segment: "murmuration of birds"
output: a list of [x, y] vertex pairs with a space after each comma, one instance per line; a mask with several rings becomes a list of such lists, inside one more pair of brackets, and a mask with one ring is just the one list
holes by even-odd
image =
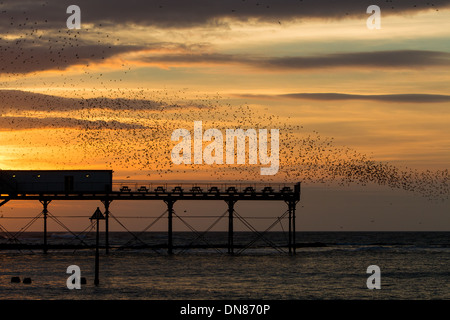
[[[83, 154], [80, 163], [87, 164], [103, 163], [113, 169], [135, 170], [152, 178], [158, 177], [162, 179], [174, 174], [190, 177], [197, 172], [203, 172], [214, 180], [293, 182], [314, 183], [337, 183], [341, 185], [359, 184], [364, 185], [372, 183], [413, 192], [431, 199], [449, 199], [448, 170], [426, 171], [400, 167], [381, 161], [377, 161], [348, 147], [337, 145], [333, 138], [321, 136], [318, 132], [309, 130], [283, 116], [274, 115], [259, 108], [246, 105], [231, 105], [219, 96], [197, 96], [197, 100], [182, 99], [184, 93], [178, 91], [178, 95], [162, 91], [157, 93], [142, 89], [135, 92], [134, 98], [128, 93], [119, 98], [66, 98], [56, 97], [54, 101], [47, 95], [14, 91], [0, 91], [3, 101], [0, 105], [4, 113], [10, 108], [24, 112], [24, 118], [33, 119], [33, 115], [40, 115], [39, 122], [24, 129], [48, 128], [56, 133], [46, 142], [53, 150], [61, 167], [73, 165], [72, 154]], [[193, 122], [200, 119], [204, 122], [204, 129], [215, 128], [222, 130], [229, 128], [255, 129], [276, 128], [280, 130], [280, 169], [276, 176], [261, 176], [257, 167], [246, 165], [207, 165], [194, 164], [173, 165], [170, 154], [175, 143], [170, 138], [172, 131], [181, 127], [191, 129]], [[59, 125], [56, 118], [41, 116], [54, 113], [54, 109], [46, 107], [56, 102], [66, 117], [61, 117]], [[17, 129], [17, 136], [21, 135], [25, 120], [9, 123], [10, 130]], [[7, 116], [0, 118], [3, 122], [16, 118]], [[162, 101], [166, 94], [175, 100]], [[28, 147], [32, 147], [34, 142], [30, 141]]]

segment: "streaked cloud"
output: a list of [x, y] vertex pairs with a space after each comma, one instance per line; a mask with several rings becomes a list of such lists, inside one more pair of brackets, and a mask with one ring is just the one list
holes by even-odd
[[419, 68], [433, 66], [441, 66], [450, 64], [450, 53], [443, 52], [416, 50], [397, 50], [395, 51], [356, 52], [354, 53], [338, 53], [319, 56], [275, 58], [266, 60], [262, 62], [261, 67], [280, 69], [306, 69], [323, 68], [346, 67], [377, 68]]
[[141, 129], [149, 129], [148, 127], [137, 124], [130, 124], [114, 120], [109, 121], [97, 120], [92, 121], [80, 119], [59, 117], [47, 117], [43, 118], [7, 116], [8, 117], [0, 117], [0, 131], [28, 130], [33, 129], [55, 129], [59, 128], [72, 129], [97, 130], [118, 130]]
[[332, 93], [289, 93], [291, 94], [270, 95], [256, 94], [258, 95], [248, 94], [238, 94], [237, 96], [244, 98], [264, 99], [283, 98], [287, 98], [303, 100], [329, 101], [350, 100], [362, 100], [378, 102], [414, 103], [437, 103], [450, 102], [450, 95], [430, 94], [390, 94], [368, 95], [354, 94]]
[[78, 110], [105, 109], [117, 111], [123, 110], [142, 111], [148, 111], [165, 109], [184, 108], [209, 108], [206, 104], [186, 102], [180, 104], [159, 100], [116, 98], [101, 97], [82, 99], [84, 98], [71, 98], [32, 92], [17, 90], [0, 90], [0, 114], [11, 112], [13, 113], [25, 111], [46, 112], [68, 112]]
[[168, 67], [172, 66], [193, 65], [198, 64], [207, 65], [211, 64], [220, 65], [228, 65], [236, 64], [249, 66], [270, 71], [278, 70], [283, 71], [308, 70], [327, 68], [383, 68], [392, 69], [403, 68], [412, 69], [439, 66], [446, 66], [450, 65], [450, 53], [436, 51], [414, 50], [395, 50], [393, 51], [357, 52], [345, 53], [336, 53], [312, 56], [264, 57], [259, 56], [239, 55], [215, 53], [170, 54], [166, 55], [155, 55], [139, 58], [140, 62]]
[[[216, 1], [202, 0], [187, 1], [179, 0], [125, 2], [116, 0], [105, 3], [83, 0], [76, 2], [81, 9], [82, 30], [68, 30], [65, 24], [67, 16], [66, 9], [71, 3], [66, 1], [33, 1], [2, 2], [0, 14], [0, 73], [20, 75], [51, 70], [65, 71], [72, 66], [88, 66], [92, 64], [101, 64], [115, 58], [165, 67], [198, 64], [239, 64], [267, 70], [298, 70], [341, 67], [384, 68], [439, 66], [448, 66], [450, 58], [448, 53], [439, 51], [408, 50], [388, 51], [369, 51], [342, 53], [328, 53], [315, 56], [272, 56], [269, 51], [265, 57], [254, 53], [234, 54], [214, 50], [214, 45], [195, 43], [202, 40], [194, 37], [200, 33], [204, 37], [206, 28], [211, 35], [208, 40], [213, 42], [230, 31], [230, 21], [259, 26], [265, 22], [278, 25], [287, 21], [295, 21], [298, 27], [306, 20], [338, 20], [359, 17], [364, 21], [367, 17], [366, 9], [373, 1], [342, 1], [336, 2], [331, 0], [309, 1], [288, 0], [256, 2], [245, 0]], [[408, 1], [399, 1], [380, 4], [384, 15], [408, 15], [426, 10], [437, 10], [450, 7], [450, 0], [440, 0], [432, 3], [418, 0], [413, 4]], [[116, 71], [121, 64], [118, 60], [108, 64]], [[146, 38], [135, 39], [133, 35], [135, 31]], [[222, 36], [218, 36], [213, 30], [221, 30]], [[193, 34], [194, 44], [187, 41]], [[179, 32], [172, 29], [181, 29], [188, 33]]]
[[[246, 22], [252, 20], [259, 22], [267, 22], [276, 23], [280, 20], [289, 20], [310, 18], [329, 19], [344, 19], [350, 16], [365, 16], [367, 7], [375, 3], [370, 0], [345, 0], [337, 2], [332, 0], [303, 1], [299, 0], [269, 0], [261, 1], [239, 0], [216, 1], [204, 0], [194, 0], [190, 1], [180, 0], [148, 1], [141, 0], [123, 1], [115, 0], [106, 2], [79, 0], [75, 3], [81, 8], [83, 23], [100, 26], [111, 25], [129, 25], [133, 24], [171, 28], [186, 28], [203, 25], [220, 26], [228, 19], [233, 19]], [[21, 0], [2, 4], [3, 16], [1, 20], [0, 27], [10, 26], [14, 27], [24, 23], [32, 26], [35, 22], [48, 28], [65, 27], [66, 8], [73, 2], [52, 0], [46, 1], [32, 1]], [[436, 0], [432, 2], [419, 0], [413, 2], [405, 0], [398, 0], [394, 2], [379, 3], [385, 15], [402, 14], [409, 14], [426, 10], [437, 10], [446, 8], [450, 6], [450, 0]], [[10, 22], [11, 15], [14, 19]]]
[[100, 63], [118, 54], [143, 49], [139, 47], [124, 45], [92, 44], [84, 44], [73, 46], [62, 43], [58, 43], [58, 41], [53, 39], [50, 43], [30, 44], [32, 43], [13, 41], [0, 41], [1, 48], [5, 48], [0, 57], [0, 74], [24, 74], [49, 70], [57, 70], [62, 71], [71, 66], [80, 65], [88, 65], [92, 63]]

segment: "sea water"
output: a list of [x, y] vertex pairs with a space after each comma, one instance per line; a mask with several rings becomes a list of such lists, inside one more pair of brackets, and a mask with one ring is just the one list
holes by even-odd
[[[198, 300], [249, 299], [284, 300], [321, 300], [336, 299], [343, 300], [378, 299], [402, 300], [409, 299], [450, 299], [450, 232], [296, 232], [296, 255], [288, 253], [286, 234], [281, 232], [266, 233], [262, 236], [251, 232], [239, 232], [234, 234], [234, 255], [226, 253], [227, 232], [211, 232], [203, 239], [192, 233], [174, 232], [174, 255], [167, 255], [167, 233], [149, 232], [137, 235], [124, 232], [115, 232], [110, 234], [111, 249], [107, 255], [101, 247], [99, 258], [99, 286], [94, 286], [94, 272], [95, 250], [91, 248], [85, 249], [50, 249], [46, 255], [39, 249], [0, 250], [0, 300], [25, 299], [29, 300], [50, 299], [124, 300], [129, 299], [169, 300], [190, 299]], [[80, 240], [68, 233], [50, 233], [48, 239], [48, 244], [83, 243], [92, 244], [96, 237], [91, 235]], [[67, 288], [66, 281], [70, 275], [66, 272], [69, 265], [77, 265], [86, 279], [80, 290]], [[366, 271], [370, 265], [377, 265], [380, 269], [381, 290], [367, 288], [367, 278], [372, 275]], [[23, 235], [20, 241], [28, 243], [42, 243], [42, 234], [29, 232]], [[32, 278], [32, 284], [11, 283], [12, 276]], [[6, 243], [8, 239], [3, 239], [0, 243]], [[104, 245], [104, 233], [101, 238]], [[152, 247], [143, 247], [144, 243]], [[208, 248], [211, 244], [217, 248]], [[247, 248], [246, 243], [253, 243]]]

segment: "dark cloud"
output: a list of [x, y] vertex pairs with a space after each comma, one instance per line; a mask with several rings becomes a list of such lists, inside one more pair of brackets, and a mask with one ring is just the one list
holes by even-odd
[[305, 70], [325, 68], [353, 67], [358, 68], [420, 68], [434, 66], [446, 66], [450, 65], [450, 53], [434, 51], [412, 50], [397, 50], [395, 51], [357, 52], [295, 57], [260, 57], [244, 55], [236, 55], [212, 53], [202, 54], [175, 54], [161, 55], [141, 58], [140, 61], [156, 64], [170, 65], [203, 63], [204, 64], [242, 64], [266, 70], [281, 70], [288, 71]]
[[142, 99], [108, 98], [103, 97], [82, 99], [84, 98], [70, 98], [31, 92], [16, 90], [0, 90], [0, 115], [3, 113], [11, 113], [28, 111], [47, 112], [67, 112], [80, 110], [105, 109], [114, 111], [127, 110], [137, 111], [154, 110], [159, 110], [173, 108], [208, 108], [207, 104], [200, 104], [190, 103], [179, 104], [157, 100]]
[[450, 95], [428, 94], [398, 94], [376, 95], [361, 95], [353, 94], [331, 93], [290, 93], [292, 94], [272, 95], [254, 95], [248, 94], [244, 95], [240, 94], [239, 97], [246, 98], [265, 99], [280, 98], [288, 98], [304, 100], [330, 101], [345, 100], [363, 100], [379, 102], [415, 103], [435, 103], [450, 102]]
[[98, 120], [94, 121], [71, 118], [57, 117], [36, 118], [34, 117], [23, 117], [10, 116], [6, 117], [0, 117], [0, 131], [6, 131], [21, 130], [57, 128], [93, 130], [119, 130], [142, 129], [148, 129], [148, 127], [136, 124], [130, 124], [113, 120], [107, 121]]
[[322, 100], [328, 101], [337, 100], [367, 100], [381, 102], [393, 102], [416, 103], [431, 103], [450, 102], [450, 95], [428, 94], [398, 94], [376, 95], [358, 95], [352, 94], [330, 93], [296, 93], [292, 94], [281, 95], [281, 96], [291, 98], [299, 99]]
[[60, 97], [18, 90], [0, 90], [0, 109], [1, 113], [28, 111], [70, 111], [80, 109], [83, 107], [82, 101], [77, 99]]
[[[359, 16], [364, 20], [367, 16], [366, 9], [373, 1], [368, 1], [298, 0], [229, 0], [225, 1], [199, 0], [188, 1], [184, 0], [130, 1], [114, 0], [106, 2], [102, 1], [80, 0], [75, 2], [81, 9], [81, 30], [67, 30], [66, 21], [69, 16], [65, 9], [74, 2], [52, 0], [42, 1], [16, 0], [18, 1], [3, 1], [0, 5], [0, 74], [25, 74], [47, 70], [63, 70], [74, 65], [89, 65], [112, 57], [121, 53], [140, 50], [144, 48], [149, 50], [175, 48], [190, 51], [193, 48], [183, 48], [181, 44], [159, 43], [125, 44], [128, 39], [118, 39], [115, 35], [115, 31], [138, 26], [153, 26], [161, 28], [187, 28], [195, 26], [222, 27], [227, 24], [226, 19], [232, 18], [244, 22], [260, 22], [279, 23], [291, 20], [312, 18], [327, 19], [343, 19], [350, 16]], [[331, 55], [326, 57], [291, 57], [267, 59], [255, 59], [224, 55], [198, 55], [194, 54], [187, 57], [172, 55], [164, 58], [166, 62], [178, 60], [192, 62], [228, 63], [232, 62], [262, 65], [268, 69], [293, 68], [302, 69], [337, 64], [344, 65], [350, 56]], [[431, 2], [418, 0], [413, 3], [405, 0], [398, 0], [394, 2], [379, 3], [383, 15], [392, 14], [414, 13], [424, 10], [436, 10], [450, 6], [450, 0], [439, 0]], [[409, 65], [420, 57], [412, 56], [395, 59], [386, 52], [385, 66], [390, 63]], [[384, 59], [381, 53], [375, 54], [355, 55], [353, 64], [369, 65], [372, 58]], [[432, 57], [435, 62], [440, 57]], [[380, 61], [372, 61], [374, 65]]]
[[16, 41], [12, 42], [11, 41], [5, 42], [0, 42], [0, 50], [2, 53], [0, 57], [0, 73], [7, 74], [24, 74], [48, 70], [63, 70], [74, 65], [84, 65], [88, 66], [91, 63], [97, 63], [120, 53], [141, 49], [139, 47], [128, 46], [92, 45], [84, 45], [73, 47], [62, 44], [59, 45], [54, 43], [38, 45], [18, 45]]
[[272, 69], [309, 69], [335, 67], [354, 67], [377, 68], [418, 68], [432, 66], [445, 66], [450, 64], [450, 54], [445, 52], [414, 50], [397, 50], [395, 51], [359, 52], [353, 53], [341, 53], [303, 57], [293, 57], [275, 58], [263, 60], [260, 66]]
[[[252, 0], [229, 0], [225, 1], [215, 0], [158, 0], [154, 1], [134, 0], [124, 1], [120, 0], [102, 1], [79, 0], [75, 3], [81, 8], [82, 22], [95, 24], [96, 28], [107, 25], [122, 25], [137, 24], [147, 26], [172, 27], [180, 28], [204, 25], [220, 25], [224, 18], [232, 18], [242, 21], [254, 20], [255, 21], [276, 23], [281, 20], [304, 19], [308, 18], [341, 19], [350, 16], [367, 16], [366, 8], [375, 3], [371, 0], [343, 0], [339, 1], [331, 0], [264, 0], [260, 1]], [[74, 1], [59, 1], [55, 0], [37, 1], [18, 0], [18, 1], [3, 2], [1, 13], [4, 17], [0, 21], [0, 26], [10, 26], [15, 27], [24, 23], [28, 26], [38, 24], [48, 28], [65, 28], [65, 23], [68, 16], [65, 9]], [[413, 2], [406, 0], [398, 0], [378, 3], [384, 15], [393, 14], [413, 13], [425, 10], [438, 10], [450, 6], [450, 0], [436, 0], [432, 2], [424, 0], [417, 0]], [[9, 17], [15, 17], [12, 21]]]
[[194, 53], [172, 54], [154, 55], [137, 58], [141, 62], [153, 64], [167, 64], [169, 67], [172, 63], [176, 66], [178, 64], [248, 64], [255, 64], [265, 61], [262, 59], [249, 57], [248, 55], [238, 55], [215, 53]]

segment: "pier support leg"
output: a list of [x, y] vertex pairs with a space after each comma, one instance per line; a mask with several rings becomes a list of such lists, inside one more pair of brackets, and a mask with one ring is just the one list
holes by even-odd
[[289, 254], [292, 254], [292, 241], [291, 243], [292, 237], [292, 204], [289, 200], [288, 204], [288, 208], [289, 212], [288, 217], [288, 248]]
[[173, 210], [173, 206], [175, 202], [175, 200], [168, 200], [164, 202], [167, 204], [168, 210], [168, 254], [173, 254], [173, 249], [172, 232], [172, 228]]
[[288, 218], [289, 227], [288, 228], [288, 244], [289, 254], [296, 254], [296, 224], [295, 220], [296, 218], [295, 214], [297, 201], [292, 200], [288, 200], [290, 201], [287, 201], [289, 213]]
[[96, 244], [95, 261], [95, 274], [94, 283], [97, 287], [99, 284], [99, 219], [97, 219], [96, 225], [97, 223], [96, 230]]
[[106, 200], [108, 199], [100, 201], [104, 204], [105, 210], [105, 253], [108, 254], [109, 252], [109, 206], [112, 201], [113, 200]]
[[46, 254], [48, 250], [47, 243], [47, 220], [48, 208], [48, 204], [52, 201], [50, 200], [40, 200], [40, 202], [43, 206], [43, 212], [44, 230], [44, 240], [43, 249], [43, 253]]
[[233, 221], [234, 205], [236, 202], [236, 200], [230, 200], [226, 201], [228, 205], [229, 222], [228, 231], [228, 253], [233, 255], [234, 251], [233, 237], [234, 233], [233, 226]]
[[292, 236], [293, 248], [293, 253], [295, 256], [296, 252], [296, 224], [295, 220], [296, 216], [295, 214], [296, 210], [296, 202], [292, 202], [292, 220], [293, 232]]

